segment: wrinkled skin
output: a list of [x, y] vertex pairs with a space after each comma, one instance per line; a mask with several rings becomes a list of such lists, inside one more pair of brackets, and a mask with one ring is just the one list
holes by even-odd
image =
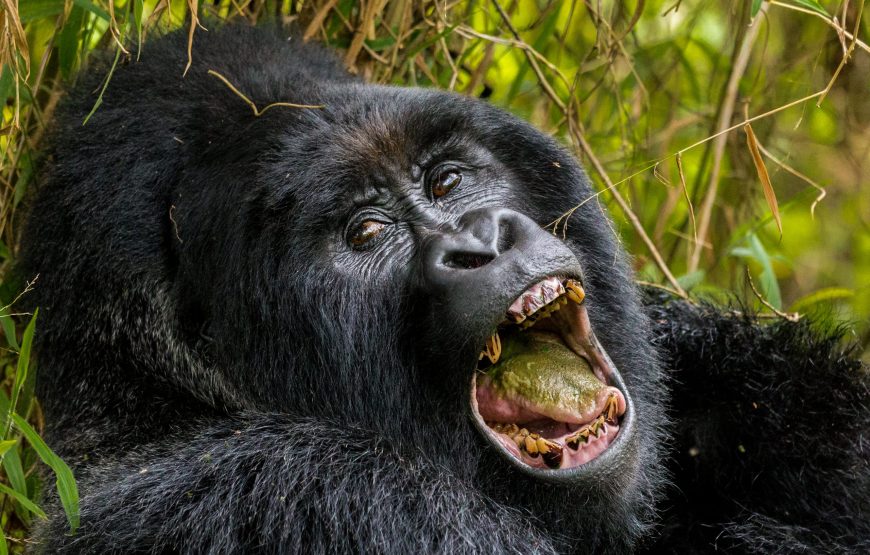
[[[346, 75], [329, 52], [267, 30], [215, 26], [194, 41], [193, 67], [181, 78], [188, 57], [183, 33], [148, 42], [140, 60], [116, 70], [100, 107], [85, 127], [81, 126], [103, 72], [86, 75], [58, 110], [53, 140], [25, 230], [20, 275], [40, 274], [39, 286], [29, 300], [40, 311], [38, 393], [44, 405], [48, 440], [74, 467], [82, 491], [81, 529], [69, 537], [57, 508], [38, 535], [39, 550], [54, 552], [562, 552], [618, 552], [691, 537], [676, 507], [663, 537], [654, 535], [657, 509], [676, 506], [664, 500], [667, 391], [657, 342], [670, 364], [686, 342], [668, 345], [661, 316], [652, 322], [646, 317], [625, 259], [598, 203], [587, 202], [571, 217], [564, 240], [541, 227], [594, 194], [581, 167], [561, 146], [520, 120], [474, 99], [434, 91], [370, 86]], [[519, 293], [545, 276], [582, 276], [591, 323], [631, 394], [636, 425], [604, 464], [556, 483], [517, 468], [491, 447], [470, 422], [469, 387], [481, 346]], [[279, 101], [323, 105], [321, 109], [272, 108], [258, 117], [208, 69], [223, 74], [259, 106]], [[462, 174], [458, 185], [436, 179], [446, 168]], [[841, 396], [852, 398], [861, 391], [856, 379], [842, 386]], [[831, 370], [854, 371], [851, 360], [843, 357]], [[857, 449], [843, 445], [843, 465], [853, 460]], [[700, 528], [726, 520], [729, 515], [711, 515]], [[703, 532], [694, 547], [705, 549], [712, 540]], [[830, 357], [836, 346], [828, 342], [819, 357]], [[756, 369], [748, 360], [735, 360], [736, 368]], [[693, 345], [693, 352], [710, 353], [708, 345]], [[866, 422], [866, 410], [850, 421]], [[745, 492], [734, 490], [735, 507]]]

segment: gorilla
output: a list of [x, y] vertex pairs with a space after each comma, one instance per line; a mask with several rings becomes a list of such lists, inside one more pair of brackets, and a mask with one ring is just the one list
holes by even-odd
[[41, 276], [29, 302], [41, 309], [36, 351], [48, 442], [73, 466], [81, 490], [80, 529], [71, 535], [56, 499], [49, 520], [36, 531], [37, 551], [49, 553], [517, 553], [709, 551], [849, 552], [870, 550], [870, 491], [868, 373], [841, 341], [844, 331], [782, 321], [761, 325], [745, 313], [637, 290], [628, 261], [598, 203], [586, 203], [573, 214], [563, 238], [544, 226], [594, 194], [578, 161], [553, 139], [483, 101], [433, 90], [369, 85], [344, 71], [331, 51], [270, 28], [228, 25], [196, 35], [188, 74], [186, 35], [172, 32], [148, 44], [139, 60], [116, 68], [97, 110], [84, 125], [108, 69], [104, 66], [82, 77], [60, 107], [22, 239], [21, 276]]

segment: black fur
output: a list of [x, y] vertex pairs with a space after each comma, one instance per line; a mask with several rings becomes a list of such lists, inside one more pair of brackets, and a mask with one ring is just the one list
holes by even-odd
[[[505, 552], [626, 551], [636, 544], [648, 549], [703, 550], [714, 544], [739, 550], [857, 549], [867, 544], [867, 454], [860, 438], [868, 423], [867, 374], [836, 348], [836, 340], [787, 323], [768, 327], [683, 303], [651, 303], [652, 324], [644, 312], [627, 264], [597, 203], [587, 203], [571, 218], [566, 242], [583, 266], [590, 316], [602, 343], [626, 380], [638, 413], [637, 441], [616, 467], [587, 482], [565, 485], [542, 484], [515, 470], [483, 443], [469, 423], [467, 354], [485, 339], [472, 324], [440, 321], [431, 311], [410, 229], [395, 224], [390, 241], [365, 254], [343, 249], [349, 195], [360, 194], [363, 182], [394, 183], [398, 172], [435, 147], [485, 161], [477, 176], [487, 187], [446, 197], [433, 225], [448, 226], [466, 211], [493, 205], [513, 209], [544, 225], [592, 194], [586, 174], [562, 148], [521, 121], [477, 101], [439, 92], [365, 85], [344, 73], [329, 52], [269, 30], [231, 26], [196, 35], [192, 69], [182, 80], [187, 40], [180, 33], [149, 42], [140, 61], [117, 70], [94, 117], [82, 128], [103, 71], [91, 72], [70, 94], [56, 119], [56, 131], [25, 233], [21, 273], [42, 275], [32, 301], [42, 307], [37, 347], [40, 366], [38, 393], [46, 411], [48, 440], [75, 468], [82, 492], [81, 529], [70, 538], [57, 511], [38, 537], [45, 552]], [[675, 493], [665, 499], [668, 395], [663, 368], [674, 368]], [[274, 106], [258, 117], [208, 69], [225, 76], [261, 109], [275, 101], [324, 105], [319, 110]], [[496, 291], [480, 291], [482, 305], [501, 302]], [[653, 526], [663, 511], [663, 534]]]
[[674, 479], [677, 487], [665, 506], [664, 533], [657, 546], [682, 553], [712, 544], [725, 551], [769, 553], [863, 553], [870, 551], [870, 451], [866, 436], [870, 421], [870, 375], [850, 351], [841, 349], [842, 331], [824, 332], [805, 322], [795, 323], [780, 321], [763, 327], [747, 316], [682, 302], [650, 303], [648, 311], [653, 320], [656, 344], [668, 355], [665, 366], [671, 369], [675, 428]]

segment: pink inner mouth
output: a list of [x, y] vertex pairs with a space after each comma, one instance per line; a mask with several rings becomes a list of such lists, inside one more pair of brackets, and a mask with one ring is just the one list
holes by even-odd
[[[575, 468], [594, 459], [604, 452], [619, 434], [621, 418], [626, 410], [626, 399], [620, 390], [607, 384], [615, 370], [594, 337], [583, 300], [585, 295], [578, 282], [551, 277], [536, 284], [519, 296], [508, 309], [505, 324], [500, 326], [499, 333], [508, 338], [534, 326], [535, 333], [560, 338], [563, 344], [584, 361], [578, 368], [585, 368], [587, 386], [590, 380], [599, 385], [585, 389], [588, 402], [575, 405], [549, 403], [545, 406], [517, 393], [507, 394], [494, 385], [489, 375], [478, 371], [472, 380], [471, 401], [473, 412], [486, 436], [511, 457], [529, 467], [554, 470]], [[501, 353], [501, 339], [494, 335], [497, 340], [489, 342], [481, 357], [483, 367], [496, 364]]]

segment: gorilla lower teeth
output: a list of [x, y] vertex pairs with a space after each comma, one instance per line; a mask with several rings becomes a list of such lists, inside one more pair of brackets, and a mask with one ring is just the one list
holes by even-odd
[[524, 449], [530, 456], [534, 457], [538, 457], [538, 450], [537, 441], [530, 436], [527, 436], [524, 440]]

